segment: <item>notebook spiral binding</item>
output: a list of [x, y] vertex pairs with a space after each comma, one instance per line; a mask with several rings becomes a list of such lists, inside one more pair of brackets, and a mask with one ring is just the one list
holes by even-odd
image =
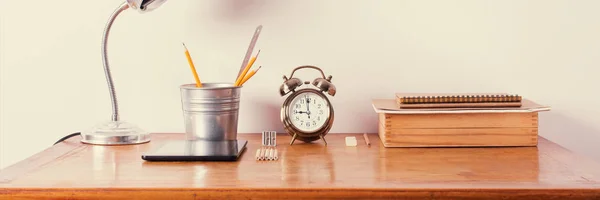
[[522, 97], [518, 95], [453, 95], [451, 96], [408, 96], [399, 98], [401, 104], [432, 104], [455, 103], [493, 103], [516, 102], [522, 102]]

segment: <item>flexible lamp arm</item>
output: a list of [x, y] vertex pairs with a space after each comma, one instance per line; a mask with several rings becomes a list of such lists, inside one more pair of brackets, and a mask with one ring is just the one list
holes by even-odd
[[122, 12], [128, 9], [129, 5], [124, 1], [112, 14], [109, 19], [104, 29], [103, 37], [102, 42], [102, 55], [104, 70], [110, 94], [112, 106], [112, 121], [118, 121], [119, 119], [118, 109], [118, 105], [115, 91], [111, 73], [110, 71], [109, 64], [107, 56], [107, 48], [106, 50], [108, 37], [112, 25], [117, 16]]
[[104, 71], [109, 90], [112, 106], [112, 114], [111, 121], [100, 123], [89, 129], [81, 132], [82, 137], [81, 142], [86, 144], [107, 145], [114, 145], [137, 144], [145, 143], [150, 141], [150, 134], [134, 124], [123, 121], [120, 120], [117, 99], [109, 64], [107, 53], [107, 46], [109, 34], [112, 26], [115, 20], [119, 14], [128, 9], [136, 10], [140, 13], [145, 13], [154, 10], [167, 0], [126, 0], [114, 10], [104, 28], [101, 48]]

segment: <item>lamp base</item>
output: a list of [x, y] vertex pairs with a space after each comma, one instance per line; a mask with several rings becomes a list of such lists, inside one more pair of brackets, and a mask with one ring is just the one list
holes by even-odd
[[89, 144], [104, 145], [116, 145], [139, 144], [149, 142], [150, 138], [149, 134], [136, 126], [130, 123], [122, 121], [110, 121], [98, 125], [87, 131], [83, 131], [81, 134], [82, 138], [81, 142]]

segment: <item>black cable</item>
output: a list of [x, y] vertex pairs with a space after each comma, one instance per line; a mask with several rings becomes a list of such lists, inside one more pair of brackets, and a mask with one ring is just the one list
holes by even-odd
[[73, 133], [63, 137], [63, 138], [60, 139], [56, 142], [53, 144], [55, 145], [65, 140], [78, 135], [82, 135], [81, 134], [80, 132], [75, 132], [77, 133]]

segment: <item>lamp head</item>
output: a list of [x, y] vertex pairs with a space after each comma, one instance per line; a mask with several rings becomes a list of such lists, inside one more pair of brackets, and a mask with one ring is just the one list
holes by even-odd
[[135, 10], [137, 10], [142, 13], [149, 12], [157, 8], [161, 5], [167, 1], [165, 0], [127, 0], [127, 4], [132, 8]]

